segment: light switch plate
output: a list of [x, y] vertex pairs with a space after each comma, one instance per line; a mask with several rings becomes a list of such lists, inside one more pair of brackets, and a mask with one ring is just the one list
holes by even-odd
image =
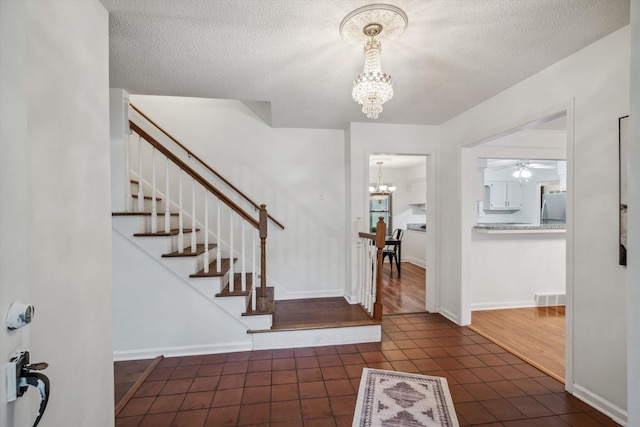
[[16, 361], [7, 363], [6, 368], [6, 378], [7, 402], [11, 402], [17, 400], [17, 387], [16, 380], [17, 376], [16, 371]]

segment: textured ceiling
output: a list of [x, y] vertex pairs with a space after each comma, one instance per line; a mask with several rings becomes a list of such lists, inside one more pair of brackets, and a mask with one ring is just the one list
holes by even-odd
[[[363, 68], [362, 48], [343, 42], [338, 30], [341, 20], [354, 9], [373, 2], [344, 0], [100, 0], [110, 13], [110, 85], [137, 94], [179, 96], [241, 100], [275, 127], [344, 128], [348, 122], [369, 122], [351, 96], [352, 80]], [[381, 123], [438, 125], [627, 24], [629, 20], [629, 0], [395, 0], [390, 2], [406, 12], [410, 24], [402, 36], [383, 45], [381, 60], [383, 69], [394, 78], [394, 98], [386, 104], [377, 122]]]

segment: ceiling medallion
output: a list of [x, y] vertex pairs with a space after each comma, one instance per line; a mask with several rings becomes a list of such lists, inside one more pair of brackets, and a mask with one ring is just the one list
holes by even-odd
[[372, 4], [357, 9], [348, 14], [342, 21], [340, 25], [340, 33], [343, 39], [349, 43], [364, 43], [364, 53], [365, 59], [363, 72], [355, 77], [352, 93], [353, 100], [362, 105], [362, 111], [369, 119], [376, 119], [383, 109], [382, 105], [393, 97], [392, 79], [390, 75], [382, 72], [380, 62], [382, 40], [391, 40], [402, 34], [408, 25], [407, 15], [400, 9], [395, 6], [384, 4]]

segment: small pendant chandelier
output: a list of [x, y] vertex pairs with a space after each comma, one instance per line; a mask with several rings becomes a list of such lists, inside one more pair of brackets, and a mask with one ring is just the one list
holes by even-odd
[[400, 9], [392, 5], [380, 4], [373, 4], [356, 9], [346, 16], [340, 25], [340, 33], [345, 40], [352, 43], [364, 41], [364, 54], [365, 58], [363, 72], [354, 79], [352, 94], [353, 100], [362, 106], [362, 112], [370, 119], [376, 119], [383, 110], [383, 105], [393, 97], [392, 79], [390, 75], [381, 71], [380, 57], [382, 44], [380, 39], [384, 37], [389, 40], [404, 32], [408, 22], [406, 14]]
[[378, 166], [378, 178], [376, 186], [369, 186], [370, 197], [371, 197], [377, 200], [382, 200], [395, 191], [397, 187], [392, 185], [392, 186], [387, 185], [383, 183], [382, 176], [381, 168], [383, 163], [382, 161], [375, 162]]
[[390, 75], [382, 72], [380, 61], [381, 47], [382, 43], [374, 38], [382, 29], [381, 24], [369, 24], [364, 28], [363, 32], [371, 37], [365, 44], [364, 49], [365, 62], [363, 72], [354, 78], [354, 83], [352, 94], [353, 100], [362, 105], [362, 112], [370, 119], [377, 119], [379, 114], [383, 111], [382, 105], [393, 97], [392, 79]]

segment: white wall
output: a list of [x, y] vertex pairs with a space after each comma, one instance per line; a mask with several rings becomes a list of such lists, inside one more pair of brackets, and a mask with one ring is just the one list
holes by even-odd
[[[531, 121], [568, 109], [569, 134], [568, 179], [569, 193], [567, 245], [568, 318], [567, 345], [572, 364], [568, 365], [567, 389], [621, 420], [625, 417], [626, 399], [626, 292], [625, 288], [626, 270], [618, 265], [617, 162], [618, 117], [629, 114], [629, 28], [625, 27], [550, 67], [444, 124], [441, 164], [447, 164], [440, 177], [441, 191], [451, 196], [441, 200], [443, 210], [452, 214], [441, 217], [442, 233], [440, 252], [451, 260], [450, 265], [441, 275], [441, 302], [460, 316], [462, 323], [467, 323], [470, 305], [470, 244], [474, 214], [472, 194], [473, 173], [467, 172], [474, 163], [468, 149], [459, 148]], [[462, 282], [462, 295], [454, 294]]]
[[491, 234], [474, 231], [472, 238], [471, 269], [472, 284], [471, 289], [471, 302], [473, 310], [479, 310], [524, 307], [531, 307], [535, 305], [534, 297], [536, 293], [565, 294], [566, 260], [565, 237], [564, 233]]
[[344, 242], [345, 224], [344, 201], [345, 195], [344, 132], [335, 130], [270, 128], [239, 101], [214, 100], [130, 95], [131, 102], [257, 203], [265, 203], [269, 213], [285, 226], [285, 231], [270, 225], [267, 243], [267, 268], [268, 284], [276, 286], [276, 299], [340, 296], [344, 295], [345, 281], [345, 253]]
[[246, 327], [221, 309], [194, 288], [172, 274], [160, 263], [119, 233], [113, 232], [113, 258], [114, 354], [115, 360], [126, 360], [151, 358], [161, 354], [166, 356], [199, 353], [201, 354], [251, 350], [251, 336], [246, 333]]
[[[5, 201], [0, 218], [2, 265], [0, 269], [1, 323], [0, 353], [5, 362], [10, 353], [21, 348], [30, 350], [33, 362], [45, 361], [50, 365], [44, 373], [50, 378], [52, 395], [40, 426], [114, 426], [111, 294], [111, 248], [109, 162], [108, 15], [98, 1], [61, 1], [52, 2], [1, 2], [0, 49], [2, 92], [0, 112], [2, 143], [0, 190]], [[32, 390], [14, 403], [5, 404], [4, 389], [0, 393], [0, 426], [7, 427], [31, 425], [36, 413], [36, 392]], [[6, 305], [15, 298], [26, 298], [36, 306], [33, 323], [17, 332], [7, 332], [4, 323]], [[6, 384], [2, 368], [0, 384]]]

